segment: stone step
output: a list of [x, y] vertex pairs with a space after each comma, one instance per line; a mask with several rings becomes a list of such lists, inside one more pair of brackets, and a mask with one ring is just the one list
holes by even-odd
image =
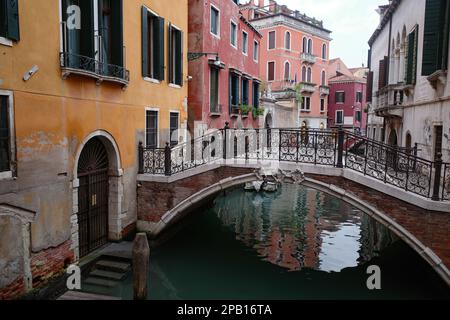
[[101, 260], [97, 262], [96, 261], [95, 267], [96, 265], [96, 269], [106, 270], [109, 271], [122, 272], [122, 273], [126, 272], [130, 269], [131, 265], [128, 263], [115, 261], [107, 260]]
[[110, 271], [98, 269], [90, 273], [89, 276], [93, 276], [97, 278], [103, 278], [107, 279], [120, 281], [121, 280], [126, 276], [126, 273]]
[[69, 291], [65, 293], [65, 294], [58, 298], [58, 300], [72, 300], [70, 301], [77, 300], [120, 300], [120, 298], [103, 295], [74, 291]]
[[110, 280], [94, 277], [90, 277], [83, 281], [87, 284], [93, 285], [111, 288], [117, 286], [119, 283], [116, 281]]

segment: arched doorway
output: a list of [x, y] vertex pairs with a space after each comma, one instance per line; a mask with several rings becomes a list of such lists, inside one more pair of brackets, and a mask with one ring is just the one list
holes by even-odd
[[398, 147], [398, 140], [396, 130], [393, 128], [391, 128], [388, 142], [390, 146], [396, 147], [397, 145]]
[[85, 145], [80, 155], [77, 168], [79, 182], [78, 195], [78, 216], [79, 238], [79, 251], [80, 257], [84, 256], [108, 242], [108, 221], [109, 187], [109, 179], [108, 172], [109, 166], [108, 153], [102, 141], [98, 138], [94, 137]]

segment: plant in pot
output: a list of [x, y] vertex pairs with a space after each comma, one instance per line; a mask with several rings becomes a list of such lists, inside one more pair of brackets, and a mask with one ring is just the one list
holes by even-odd
[[252, 111], [253, 119], [257, 119], [259, 116], [263, 116], [264, 114], [264, 110], [265, 112], [264, 108], [260, 107], [256, 107], [252, 108]]
[[243, 117], [247, 117], [251, 109], [252, 108], [248, 105], [243, 104], [245, 105], [239, 105], [240, 112]]

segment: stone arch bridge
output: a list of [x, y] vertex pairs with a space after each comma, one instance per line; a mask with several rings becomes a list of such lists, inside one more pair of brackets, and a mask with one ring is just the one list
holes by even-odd
[[450, 163], [445, 163], [438, 157], [435, 162], [420, 158], [415, 149], [399, 149], [343, 130], [331, 131], [321, 130], [283, 129], [239, 130], [226, 127], [184, 144], [158, 149], [139, 146], [138, 205], [138, 230], [156, 236], [213, 197], [227, 189], [260, 179], [265, 174], [269, 177], [277, 176], [301, 175], [300, 183], [333, 195], [353, 205], [390, 229], [422, 256], [450, 286]]

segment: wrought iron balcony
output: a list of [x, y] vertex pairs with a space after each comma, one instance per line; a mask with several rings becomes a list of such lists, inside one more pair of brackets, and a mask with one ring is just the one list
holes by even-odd
[[322, 86], [324, 85], [320, 86], [320, 95], [326, 96], [329, 95], [330, 91], [330, 88], [327, 86]]
[[217, 117], [221, 116], [221, 115], [223, 111], [222, 105], [218, 104], [215, 104], [210, 106], [210, 116], [213, 117]]
[[114, 82], [122, 84], [123, 86], [127, 86], [129, 82], [129, 71], [123, 67], [106, 63], [101, 61], [96, 60], [93, 58], [66, 52], [62, 52], [60, 55], [60, 64], [61, 66], [63, 79], [66, 79], [69, 75], [73, 74], [91, 77], [97, 80], [97, 85], [104, 81]]
[[303, 52], [302, 54], [301, 52], [301, 58], [304, 62], [312, 64], [314, 64], [316, 63], [317, 57], [314, 55], [310, 53]]
[[316, 84], [311, 83], [307, 82], [303, 82], [301, 83], [300, 84], [300, 91], [303, 93], [314, 93], [316, 89]]

